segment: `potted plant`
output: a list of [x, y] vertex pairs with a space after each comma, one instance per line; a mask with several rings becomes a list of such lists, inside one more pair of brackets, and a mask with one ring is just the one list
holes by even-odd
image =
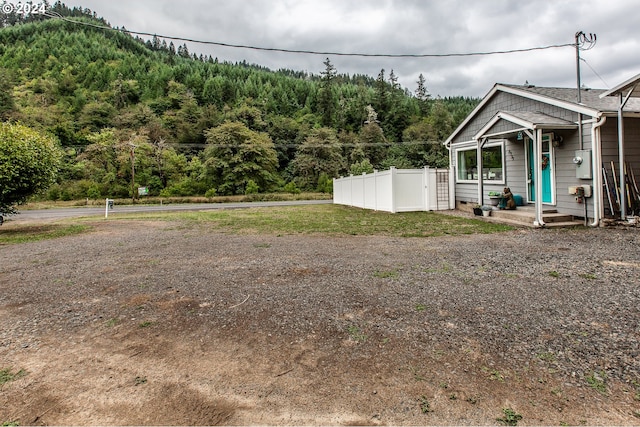
[[487, 217], [491, 215], [491, 211], [493, 210], [492, 206], [485, 205], [481, 207], [483, 217]]
[[489, 201], [492, 206], [498, 206], [502, 198], [502, 193], [497, 191], [491, 191], [488, 193], [489, 197]]

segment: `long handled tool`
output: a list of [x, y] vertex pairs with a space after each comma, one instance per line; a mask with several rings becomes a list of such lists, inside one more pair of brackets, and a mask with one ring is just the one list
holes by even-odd
[[609, 186], [607, 174], [605, 166], [604, 167], [604, 163], [602, 169], [603, 177], [604, 189], [607, 196], [610, 212], [612, 216], [615, 216], [615, 211], [614, 209], [612, 197], [611, 190]]
[[630, 205], [632, 214], [637, 214], [640, 206], [640, 194], [638, 191], [637, 183], [635, 183], [635, 177], [631, 174], [633, 174], [633, 170], [625, 161], [625, 178], [627, 189], [628, 197], [630, 200]]
[[616, 192], [616, 201], [619, 207], [620, 205], [621, 207], [621, 195], [620, 193], [622, 192], [618, 185], [616, 174], [614, 161], [611, 161], [612, 174], [615, 192]]

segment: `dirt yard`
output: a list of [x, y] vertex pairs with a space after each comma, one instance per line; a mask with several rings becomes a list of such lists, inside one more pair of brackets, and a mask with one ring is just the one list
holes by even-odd
[[522, 416], [518, 425], [631, 425], [640, 423], [640, 235], [637, 230], [519, 230], [501, 234], [435, 238], [418, 238], [237, 235], [220, 233], [211, 226], [176, 222], [96, 221], [89, 233], [33, 243], [0, 246], [0, 368], [9, 378], [0, 388], [0, 423], [16, 422], [22, 425], [244, 425], [248, 424], [417, 425], [492, 425]]

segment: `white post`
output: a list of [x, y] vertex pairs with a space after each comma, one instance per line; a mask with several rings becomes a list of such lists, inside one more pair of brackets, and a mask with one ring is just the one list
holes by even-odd
[[535, 165], [534, 177], [535, 189], [535, 219], [534, 226], [541, 227], [545, 225], [543, 218], [542, 183], [542, 129], [537, 129], [535, 135], [534, 147]]
[[391, 176], [391, 213], [396, 213], [396, 200], [395, 193], [396, 195], [395, 186], [395, 182], [396, 170], [394, 166], [390, 166]]
[[484, 188], [483, 169], [483, 165], [482, 150], [484, 143], [485, 139], [480, 138], [477, 142], [477, 161], [478, 189], [477, 187], [478, 193], [478, 204], [483, 205], [484, 203]]
[[374, 173], [373, 171], [374, 177], [374, 205], [375, 211], [378, 211], [378, 202], [377, 183], [379, 178], [378, 177], [378, 170], [374, 169]]
[[109, 199], [107, 198], [105, 202], [105, 219], [109, 218], [108, 217], [109, 203]]
[[349, 201], [349, 206], [354, 206], [353, 201], [353, 174], [350, 174], [349, 179], [349, 192], [350, 196]]

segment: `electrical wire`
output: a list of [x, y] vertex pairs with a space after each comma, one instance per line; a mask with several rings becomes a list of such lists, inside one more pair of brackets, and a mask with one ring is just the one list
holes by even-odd
[[261, 51], [330, 56], [339, 56], [375, 58], [436, 58], [459, 57], [484, 56], [527, 52], [567, 47], [575, 47], [573, 43], [558, 44], [517, 49], [480, 52], [454, 53], [432, 54], [410, 54], [354, 53], [289, 49], [265, 47], [201, 40], [143, 32], [128, 30], [124, 28], [121, 29], [84, 22], [71, 19], [54, 12], [47, 11], [44, 15], [50, 18], [62, 20], [73, 24], [82, 25], [99, 29], [115, 31], [141, 36], [158, 37], [164, 39], [233, 48], [245, 49]]
[[600, 75], [584, 58], [580, 58], [580, 60], [584, 62], [591, 70], [604, 84], [607, 88], [610, 88], [610, 86]]

